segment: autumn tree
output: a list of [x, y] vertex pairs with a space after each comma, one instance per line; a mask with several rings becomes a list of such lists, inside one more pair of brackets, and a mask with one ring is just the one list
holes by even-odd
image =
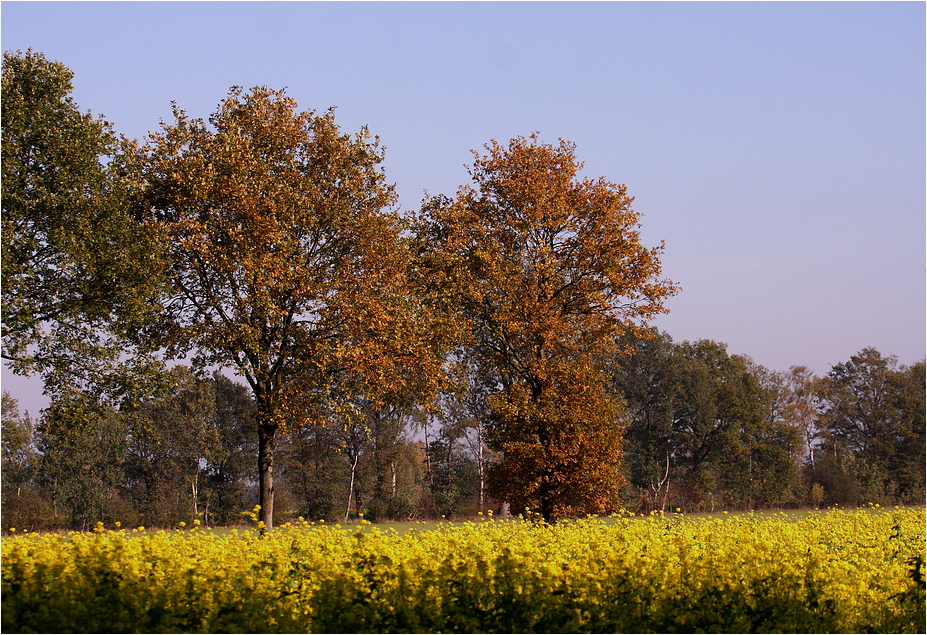
[[396, 199], [379, 166], [384, 153], [365, 128], [353, 136], [340, 133], [332, 112], [297, 111], [297, 103], [282, 92], [259, 87], [247, 93], [235, 87], [206, 123], [174, 108], [175, 121], [152, 135], [140, 153], [141, 176], [148, 185], [145, 214], [170, 240], [167, 270], [172, 286], [150, 339], [176, 357], [192, 353], [195, 366], [231, 367], [248, 382], [255, 398], [258, 441], [261, 517], [267, 528], [273, 525], [273, 476], [275, 436], [281, 430], [311, 422], [314, 407], [327, 400], [327, 391], [337, 377], [350, 376], [372, 401], [406, 382], [429, 381], [440, 376], [440, 366], [432, 367], [422, 354], [432, 343], [418, 328], [427, 317], [409, 289], [408, 260], [398, 215], [387, 210]]
[[157, 375], [158, 364], [130, 345], [127, 335], [137, 324], [158, 287], [159, 238], [129, 214], [129, 202], [136, 189], [124, 166], [128, 144], [114, 133], [109, 123], [80, 110], [71, 97], [73, 73], [63, 65], [32, 51], [4, 54], [2, 82], [2, 311], [3, 357], [18, 374], [42, 373], [49, 392], [81, 386], [117, 395]]
[[470, 345], [487, 373], [500, 378], [499, 390], [489, 398], [493, 425], [490, 437], [502, 456], [494, 471], [495, 495], [527, 506], [530, 500], [546, 519], [564, 515], [602, 512], [616, 507], [620, 475], [620, 405], [605, 389], [599, 361], [622, 332], [635, 329], [664, 310], [663, 300], [675, 291], [673, 284], [660, 278], [660, 247], [647, 249], [640, 242], [639, 218], [623, 185], [580, 177], [574, 144], [562, 141], [557, 145], [539, 144], [536, 134], [529, 138], [518, 137], [505, 145], [491, 141], [484, 156], [477, 153], [470, 173], [475, 185], [462, 187], [453, 201], [440, 196], [425, 200], [417, 228], [423, 258], [447, 287], [449, 298], [470, 328]]

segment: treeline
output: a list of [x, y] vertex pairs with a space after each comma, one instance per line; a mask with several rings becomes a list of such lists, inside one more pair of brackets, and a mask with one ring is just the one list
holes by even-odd
[[[666, 333], [653, 332], [654, 338], [634, 341], [634, 353], [611, 360], [612, 389], [626, 401], [623, 419], [615, 424], [624, 429], [624, 506], [636, 512], [680, 509], [686, 512], [879, 504], [923, 504], [925, 496], [925, 363], [904, 366], [868, 347], [820, 378], [802, 366], [775, 373], [712, 341], [674, 343]], [[173, 368], [171, 390], [134, 412], [119, 412], [90, 401], [56, 402], [34, 422], [7, 392], [3, 396], [3, 521], [6, 526], [31, 529], [88, 528], [98, 522], [167, 527], [197, 519], [209, 525], [237, 524], [257, 501], [255, 406], [247, 388], [218, 373], [200, 380], [184, 366]], [[484, 415], [472, 393], [469, 400], [446, 396], [432, 413], [394, 411], [365, 425], [347, 429], [333, 425], [302, 428], [284, 437], [278, 449], [278, 521], [296, 518], [398, 520], [476, 516], [479, 512], [502, 511], [502, 502], [487, 495], [486, 476], [497, 456], [486, 446]]]
[[923, 498], [923, 394], [915, 395], [905, 373], [919, 373], [865, 351], [820, 383], [768, 373], [711, 341], [677, 345], [648, 326], [680, 288], [662, 275], [661, 248], [642, 245], [639, 216], [625, 185], [582, 177], [574, 143], [543, 144], [537, 134], [484, 145], [455, 196], [426, 196], [418, 211], [399, 212], [394, 186], [385, 181], [383, 148], [366, 129], [346, 135], [335, 122], [334, 111], [302, 110], [283, 90], [233, 88], [206, 121], [174, 107], [173, 119], [140, 141], [126, 139], [72, 102], [70, 70], [32, 51], [4, 54], [2, 86], [2, 357], [14, 373], [41, 376], [51, 404], [36, 425], [4, 403], [4, 523], [79, 526], [102, 520], [161, 525], [192, 521], [227, 524], [257, 501], [264, 529], [291, 515], [337, 519], [362, 513], [379, 518], [465, 514], [498, 506], [551, 519], [675, 505], [683, 510]]
[[[170, 527], [196, 520], [208, 525], [237, 524], [258, 501], [256, 408], [247, 388], [218, 373], [207, 379], [195, 377], [185, 365], [171, 370], [169, 388], [134, 410], [117, 410], [85, 396], [55, 400], [37, 421], [19, 410], [16, 400], [3, 391], [3, 524], [23, 529], [89, 528], [99, 521], [129, 526]], [[491, 455], [479, 435], [479, 427], [459, 409], [453, 419], [432, 419], [423, 411], [409, 413], [393, 410], [360, 425], [344, 427], [336, 422], [294, 430], [277, 444], [276, 521], [303, 518], [320, 520], [436, 518], [475, 514], [500, 506], [485, 494], [485, 471]]]
[[629, 410], [626, 428], [625, 469], [630, 487], [625, 496], [630, 506], [642, 510], [681, 508], [686, 511], [879, 504], [924, 504], [925, 494], [925, 362], [905, 366], [871, 348], [864, 349], [820, 378], [804, 366], [794, 366], [787, 372], [772, 372], [743, 355], [729, 354], [724, 345], [708, 340], [676, 344], [664, 333], [635, 343], [633, 355], [615, 364], [614, 388], [626, 398]]

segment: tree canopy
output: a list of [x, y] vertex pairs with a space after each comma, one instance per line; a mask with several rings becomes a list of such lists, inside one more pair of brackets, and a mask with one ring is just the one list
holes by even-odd
[[[536, 136], [513, 139], [506, 145], [491, 141], [484, 156], [477, 153], [470, 173], [475, 185], [461, 187], [455, 200], [438, 197], [426, 200], [418, 224], [423, 256], [438, 276], [443, 276], [453, 306], [469, 326], [471, 346], [484, 372], [500, 379], [500, 392], [493, 397], [494, 439], [503, 456], [496, 472], [497, 493], [523, 504], [535, 499], [545, 519], [559, 514], [603, 511], [617, 504], [616, 488], [604, 485], [616, 477], [607, 466], [620, 466], [618, 404], [603, 390], [604, 381], [596, 365], [623, 332], [638, 330], [647, 320], [664, 311], [663, 300], [677, 290], [671, 282], [660, 278], [659, 247], [648, 249], [641, 244], [638, 229], [639, 218], [623, 185], [577, 177], [582, 165], [575, 157], [575, 145], [562, 141], [557, 146], [539, 143]], [[609, 457], [595, 469], [574, 470], [571, 464], [579, 446], [585, 456]], [[556, 403], [581, 401], [585, 406], [572, 415]], [[584, 478], [600, 485], [579, 487]], [[599, 492], [589, 498], [574, 491]]]
[[396, 196], [378, 166], [384, 154], [365, 129], [353, 136], [340, 133], [332, 112], [297, 111], [297, 103], [282, 92], [259, 87], [247, 93], [234, 88], [207, 122], [190, 117], [175, 106], [175, 122], [152, 135], [137, 157], [146, 188], [143, 215], [169, 238], [167, 274], [172, 285], [148, 334], [174, 357], [192, 352], [195, 366], [217, 365], [232, 368], [248, 381], [257, 404], [262, 518], [268, 528], [272, 527], [274, 435], [278, 429], [311, 422], [314, 406], [325, 404], [330, 387], [347, 380], [373, 398], [407, 383], [432, 381], [439, 375], [427, 336], [417, 331], [423, 316], [409, 287], [408, 262], [399, 215], [389, 210]]
[[130, 215], [128, 202], [136, 188], [126, 176], [124, 160], [127, 145], [105, 120], [80, 111], [70, 96], [72, 72], [63, 65], [30, 50], [25, 53], [4, 53], [2, 84], [2, 275], [3, 357], [17, 373], [42, 372], [48, 391], [75, 385], [102, 387], [110, 392], [124, 392], [155, 367], [143, 356], [125, 354], [133, 349], [127, 337], [158, 288], [159, 239]]

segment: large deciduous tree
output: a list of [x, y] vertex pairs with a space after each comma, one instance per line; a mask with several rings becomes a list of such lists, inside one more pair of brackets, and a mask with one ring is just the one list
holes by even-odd
[[25, 53], [4, 53], [2, 83], [2, 283], [3, 357], [17, 374], [43, 373], [48, 391], [54, 392], [57, 387], [92, 386], [112, 394], [145, 377], [156, 366], [147, 358], [134, 356], [124, 335], [137, 323], [158, 286], [159, 238], [130, 216], [128, 201], [135, 189], [124, 168], [126, 142], [115, 135], [108, 122], [81, 111], [70, 96], [73, 73], [63, 65], [30, 50]]
[[624, 331], [637, 329], [650, 318], [665, 311], [662, 301], [676, 290], [672, 283], [660, 278], [660, 247], [647, 249], [640, 243], [639, 214], [633, 211], [624, 185], [579, 177], [574, 144], [562, 141], [557, 145], [539, 144], [536, 134], [529, 138], [515, 138], [506, 145], [491, 141], [484, 156], [477, 153], [470, 173], [475, 185], [460, 188], [454, 201], [441, 197], [426, 199], [418, 227], [423, 258], [446, 284], [453, 303], [470, 326], [471, 345], [487, 374], [501, 378], [499, 393], [491, 397], [493, 445], [503, 454], [494, 476], [496, 494], [525, 507], [531, 501], [546, 519], [564, 515], [601, 512], [617, 505], [621, 462], [619, 403], [605, 391], [600, 361]]
[[151, 330], [152, 341], [165, 345], [170, 355], [178, 356], [193, 352], [194, 365], [230, 367], [246, 379], [254, 394], [258, 432], [261, 518], [268, 529], [273, 525], [274, 436], [280, 429], [308, 422], [314, 405], [324, 402], [330, 385], [353, 384], [369, 399], [431, 381], [440, 375], [439, 358], [425, 354], [433, 344], [419, 328], [426, 317], [410, 288], [409, 254], [402, 241], [400, 217], [389, 210], [396, 197], [379, 166], [384, 154], [365, 129], [353, 136], [340, 133], [332, 112], [298, 111], [296, 102], [282, 92], [259, 87], [246, 93], [235, 87], [207, 122], [189, 117], [175, 106], [175, 121], [151, 136], [138, 158], [148, 187], [147, 214], [170, 237], [169, 270], [173, 290], [164, 300], [159, 328]]

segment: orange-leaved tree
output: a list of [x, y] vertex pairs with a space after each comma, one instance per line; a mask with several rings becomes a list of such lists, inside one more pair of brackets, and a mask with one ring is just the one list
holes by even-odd
[[470, 328], [470, 346], [485, 375], [498, 378], [497, 393], [489, 399], [492, 442], [502, 457], [492, 473], [495, 494], [513, 503], [513, 508], [534, 506], [546, 519], [588, 513], [601, 513], [617, 507], [621, 482], [621, 402], [606, 391], [600, 362], [624, 331], [641, 332], [648, 319], [666, 311], [662, 302], [677, 291], [674, 283], [660, 278], [662, 246], [647, 249], [640, 242], [639, 219], [624, 185], [579, 177], [574, 144], [562, 140], [557, 146], [539, 143], [536, 133], [529, 138], [517, 137], [505, 145], [492, 140], [483, 156], [476, 152], [470, 172], [474, 185], [460, 188], [454, 201], [443, 196], [426, 199], [416, 224], [420, 256], [447, 290], [447, 298]]
[[142, 213], [170, 239], [166, 270], [173, 284], [146, 333], [152, 346], [163, 346], [171, 357], [191, 355], [195, 367], [229, 367], [248, 380], [257, 405], [261, 519], [268, 529], [273, 526], [273, 475], [275, 434], [290, 427], [311, 424], [330, 409], [331, 387], [350, 383], [372, 400], [407, 390], [425, 390], [441, 377], [441, 356], [435, 352], [437, 339], [427, 333], [428, 315], [413, 292], [410, 255], [399, 216], [390, 209], [396, 196], [381, 171], [382, 150], [365, 128], [355, 135], [341, 134], [331, 109], [320, 116], [311, 111], [298, 112], [296, 102], [281, 92], [258, 87], [247, 93], [234, 87], [207, 123], [190, 117], [174, 106], [175, 122], [152, 134], [139, 152], [138, 164], [147, 188]]

